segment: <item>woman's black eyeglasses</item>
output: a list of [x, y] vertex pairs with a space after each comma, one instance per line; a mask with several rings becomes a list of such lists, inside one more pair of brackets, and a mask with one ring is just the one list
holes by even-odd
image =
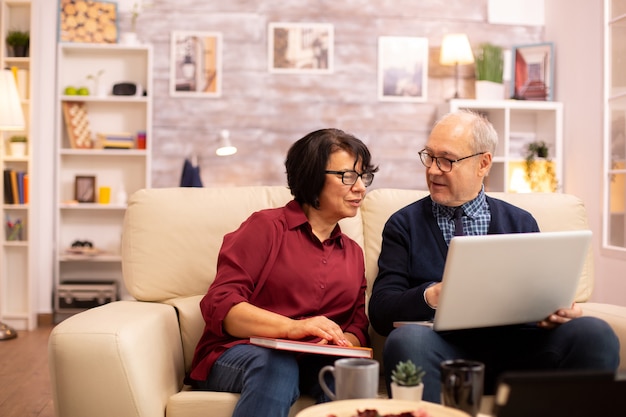
[[326, 170], [325, 173], [328, 174], [341, 175], [343, 184], [351, 186], [355, 184], [359, 177], [360, 177], [365, 187], [370, 186], [374, 178], [374, 174], [370, 172], [364, 172], [360, 174], [355, 171], [336, 171]]

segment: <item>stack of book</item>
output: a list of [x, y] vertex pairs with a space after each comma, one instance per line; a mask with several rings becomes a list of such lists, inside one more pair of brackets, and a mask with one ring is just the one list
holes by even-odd
[[28, 204], [29, 200], [29, 195], [28, 191], [29, 187], [29, 177], [27, 173], [10, 169], [4, 169], [4, 182], [3, 186], [4, 192], [4, 204]]
[[134, 148], [135, 142], [134, 137], [132, 134], [124, 132], [119, 133], [98, 133], [97, 136], [98, 147], [104, 149], [130, 149]]

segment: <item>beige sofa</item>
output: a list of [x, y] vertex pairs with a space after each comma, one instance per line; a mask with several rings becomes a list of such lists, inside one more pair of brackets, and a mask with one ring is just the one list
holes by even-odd
[[[49, 361], [55, 408], [58, 417], [110, 417], [114, 416], [171, 417], [230, 416], [239, 395], [214, 392], [193, 392], [183, 385], [183, 377], [190, 364], [195, 346], [204, 326], [198, 304], [215, 275], [216, 259], [224, 234], [235, 229], [253, 211], [285, 204], [291, 197], [286, 187], [268, 187], [230, 188], [182, 188], [142, 190], [131, 196], [125, 219], [122, 248], [124, 281], [128, 291], [136, 300], [115, 302], [72, 316], [55, 327], [49, 340]], [[341, 222], [342, 229], [360, 244], [365, 252], [367, 277], [370, 287], [377, 272], [377, 259], [381, 244], [381, 231], [390, 214], [427, 193], [415, 190], [377, 189], [368, 193], [358, 216]], [[504, 194], [491, 194], [527, 209], [536, 216], [542, 231], [588, 228], [584, 206], [576, 197], [562, 194]], [[626, 370], [626, 307], [587, 303], [593, 289], [593, 265], [589, 254], [576, 299], [583, 303], [585, 314], [601, 317], [610, 322], [622, 340], [621, 368]], [[292, 415], [313, 402], [302, 397], [292, 408]], [[373, 333], [376, 356], [380, 360], [383, 339]]]

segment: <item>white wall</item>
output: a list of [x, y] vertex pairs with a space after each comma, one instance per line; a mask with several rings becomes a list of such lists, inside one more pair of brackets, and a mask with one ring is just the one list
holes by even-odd
[[603, 0], [547, 0], [546, 4], [545, 23], [545, 40], [555, 42], [555, 62], [556, 100], [564, 101], [564, 158], [565, 162], [564, 191], [581, 197], [588, 211], [590, 224], [594, 234], [593, 248], [594, 252], [596, 286], [592, 297], [594, 301], [626, 305], [626, 260], [617, 258], [601, 248], [602, 219], [603, 149]]

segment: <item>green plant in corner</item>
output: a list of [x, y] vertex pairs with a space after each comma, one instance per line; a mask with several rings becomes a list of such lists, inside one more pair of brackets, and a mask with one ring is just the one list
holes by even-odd
[[[531, 190], [536, 191], [540, 190], [543, 184], [547, 184], [547, 190], [553, 192], [557, 190], [557, 183], [556, 176], [552, 162], [549, 156], [549, 145], [544, 141], [536, 141], [528, 144], [525, 160], [525, 170], [526, 178], [529, 183]], [[543, 161], [537, 161], [538, 157]]]
[[421, 367], [417, 367], [411, 360], [407, 360], [406, 362], [402, 361], [398, 362], [395, 369], [392, 370], [391, 377], [392, 381], [401, 386], [416, 386], [420, 385], [425, 374]]
[[475, 53], [476, 81], [489, 81], [500, 84], [503, 82], [503, 66], [504, 68], [503, 52], [501, 47], [488, 43], [481, 43]]

